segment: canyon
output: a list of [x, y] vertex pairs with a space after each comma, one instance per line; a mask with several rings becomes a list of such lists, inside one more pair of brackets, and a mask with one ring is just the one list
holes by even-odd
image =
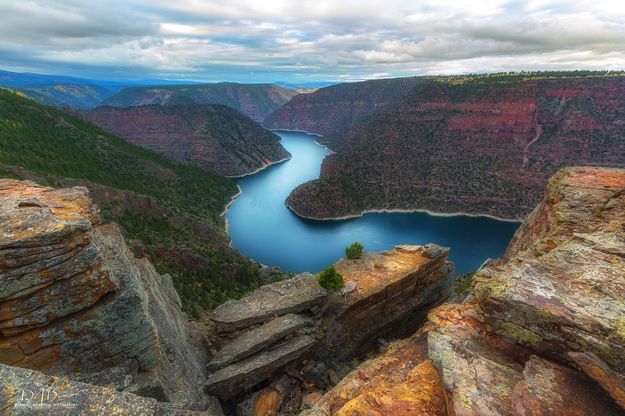
[[[327, 106], [339, 128], [320, 139], [335, 151], [324, 160], [320, 177], [297, 188], [285, 201], [293, 212], [313, 218], [359, 215], [362, 211], [380, 209], [425, 209], [524, 219], [501, 258], [487, 260], [475, 272], [458, 275], [447, 248], [433, 243], [405, 244], [333, 263], [345, 283], [339, 290], [326, 290], [311, 273], [290, 274], [252, 262], [230, 246], [222, 211], [237, 193], [237, 184], [184, 158], [185, 147], [207, 162], [215, 147], [197, 147], [206, 129], [184, 130], [191, 114], [202, 127], [208, 112], [232, 134], [251, 129], [232, 154], [244, 153], [260, 139], [274, 144], [221, 166], [236, 176], [272, 164], [266, 153], [282, 149], [275, 136], [241, 114], [239, 127], [218, 117], [234, 110], [212, 105], [152, 105], [126, 109], [107, 107], [95, 110], [110, 126], [157, 141], [145, 125], [174, 134], [180, 144], [175, 161], [121, 138], [72, 113], [41, 105], [15, 92], [0, 90], [0, 176], [0, 226], [0, 412], [9, 414], [232, 415], [242, 416], [425, 415], [619, 415], [625, 411], [624, 257], [625, 249], [625, 170], [617, 168], [624, 161], [623, 77], [525, 76], [501, 75], [408, 79], [398, 95], [387, 82], [367, 84], [372, 89], [342, 115], [340, 104]], [[287, 112], [282, 120], [295, 130], [322, 114], [319, 101], [312, 117], [300, 119]], [[389, 89], [375, 96], [376, 85]]]
[[331, 292], [320, 287], [315, 276], [306, 273], [262, 286], [248, 295], [222, 304], [213, 311], [204, 325], [186, 320], [169, 276], [159, 274], [146, 258], [135, 258], [115, 224], [101, 224], [98, 208], [83, 187], [56, 189], [26, 181], [0, 180], [0, 265], [2, 290], [0, 299], [1, 407], [11, 414], [28, 414], [28, 392], [47, 387], [56, 392], [47, 409], [63, 404], [76, 413], [215, 415], [230, 414], [259, 416], [273, 414], [313, 416], [374, 414], [381, 415], [500, 415], [555, 414], [618, 415], [625, 410], [622, 321], [625, 311], [622, 302], [625, 205], [625, 170], [590, 167], [561, 169], [549, 182], [542, 200], [522, 224], [502, 258], [488, 261], [475, 273], [458, 280], [445, 248], [436, 245], [402, 246], [334, 264], [345, 280], [344, 288]]
[[[287, 199], [287, 205], [299, 216], [318, 219], [356, 216], [368, 211], [396, 209], [486, 215], [509, 219], [521, 219], [530, 212], [540, 199], [541, 192], [549, 177], [562, 167], [576, 165], [595, 165], [621, 167], [625, 158], [625, 147], [622, 138], [625, 133], [625, 78], [621, 76], [577, 76], [573, 74], [497, 74], [461, 77], [425, 77], [397, 100], [381, 109], [353, 118], [351, 108], [343, 105], [343, 94], [331, 94], [331, 87], [295, 99], [267, 118], [267, 125], [273, 128], [299, 128], [324, 135], [321, 142], [336, 152], [324, 159], [320, 177], [295, 189]], [[349, 120], [338, 124], [335, 129], [323, 127], [326, 119]], [[361, 84], [348, 84], [344, 88], [360, 89]], [[372, 93], [367, 92], [370, 101], [374, 100]]]
[[82, 118], [117, 136], [125, 139], [135, 144], [158, 152], [179, 163], [191, 164], [227, 177], [243, 176], [261, 169], [273, 163], [287, 159], [291, 155], [279, 144], [279, 137], [234, 109], [221, 105], [194, 105], [163, 106], [153, 105], [124, 108], [102, 107], [79, 113]]

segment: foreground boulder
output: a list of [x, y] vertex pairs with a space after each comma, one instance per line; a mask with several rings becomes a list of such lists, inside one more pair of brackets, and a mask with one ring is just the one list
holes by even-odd
[[176, 403], [185, 408], [205, 409], [214, 405], [214, 399], [203, 393], [203, 370], [194, 346], [190, 344], [185, 318], [180, 309], [180, 302], [169, 276], [161, 276], [146, 259], [134, 259], [117, 226], [100, 224], [97, 207], [92, 203], [85, 188], [54, 189], [16, 180], [0, 180], [0, 355], [0, 362], [12, 366], [23, 367], [134, 393]]

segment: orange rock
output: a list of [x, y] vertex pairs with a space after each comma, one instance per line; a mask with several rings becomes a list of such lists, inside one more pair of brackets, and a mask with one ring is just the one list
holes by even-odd
[[254, 405], [254, 416], [273, 416], [277, 415], [280, 408], [284, 399], [281, 393], [275, 388], [270, 387], [261, 391], [256, 398]]

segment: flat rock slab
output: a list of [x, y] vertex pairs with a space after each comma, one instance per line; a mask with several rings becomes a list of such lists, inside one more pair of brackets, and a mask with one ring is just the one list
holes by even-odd
[[299, 358], [312, 349], [316, 342], [314, 338], [307, 335], [302, 335], [288, 341], [273, 349], [268, 350], [222, 369], [210, 375], [206, 383], [206, 391], [223, 399], [234, 397], [248, 391], [258, 383], [268, 378], [277, 370], [283, 367], [290, 362]]
[[264, 322], [273, 316], [280, 316], [290, 313], [297, 313], [320, 304], [326, 296], [326, 292], [318, 283], [315, 277], [310, 274], [302, 274], [293, 278], [260, 287], [250, 295], [238, 300], [231, 300], [221, 305], [214, 310], [213, 319], [219, 331], [224, 332], [229, 332], [255, 324]]
[[193, 411], [177, 409], [172, 404], [159, 402], [154, 399], [74, 381], [60, 377], [52, 377], [37, 371], [27, 369], [8, 366], [0, 364], [0, 414], [5, 414], [19, 416], [32, 416], [65, 415], [69, 416], [92, 415], [147, 416], [167, 415], [172, 416], [221, 416], [221, 411]]
[[231, 343], [223, 347], [216, 356], [209, 364], [207, 368], [211, 372], [222, 368], [232, 363], [239, 361], [252, 355], [281, 340], [288, 335], [305, 326], [312, 324], [312, 320], [295, 314], [289, 314], [276, 318], [242, 335]]

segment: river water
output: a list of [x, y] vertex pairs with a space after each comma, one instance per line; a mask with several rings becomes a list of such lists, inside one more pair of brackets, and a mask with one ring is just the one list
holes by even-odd
[[228, 222], [228, 230], [233, 246], [249, 257], [265, 265], [275, 265], [286, 271], [316, 273], [331, 264], [344, 255], [344, 247], [355, 241], [361, 242], [367, 251], [380, 251], [401, 244], [423, 244], [431, 242], [451, 248], [450, 257], [460, 274], [474, 270], [488, 258], [497, 258], [502, 254], [519, 224], [482, 217], [457, 216], [451, 217], [435, 216], [424, 213], [369, 213], [360, 218], [337, 221], [318, 221], [300, 219], [283, 204], [286, 198], [297, 185], [318, 177], [322, 160], [330, 152], [314, 142], [315, 136], [297, 132], [277, 131], [284, 147], [293, 155], [292, 159], [272, 166], [260, 172], [237, 180], [242, 192], [229, 208], [225, 216]]

